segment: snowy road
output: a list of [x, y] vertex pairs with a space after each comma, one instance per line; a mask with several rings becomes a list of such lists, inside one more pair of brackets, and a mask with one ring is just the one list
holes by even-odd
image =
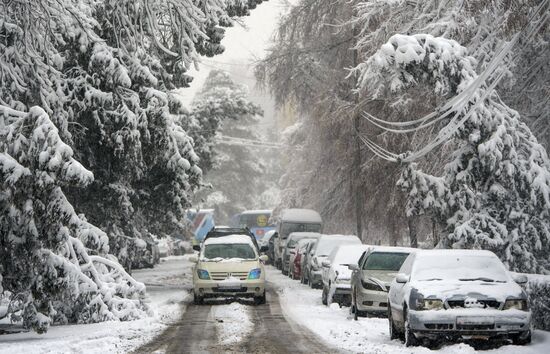
[[205, 305], [197, 306], [189, 303], [181, 320], [171, 326], [153, 341], [138, 349], [136, 353], [225, 353], [229, 352], [250, 353], [333, 353], [338, 351], [329, 347], [307, 329], [287, 320], [283, 315], [275, 285], [268, 283], [267, 304], [259, 306], [254, 306], [251, 301], [244, 300], [236, 302], [226, 301], [207, 301]]

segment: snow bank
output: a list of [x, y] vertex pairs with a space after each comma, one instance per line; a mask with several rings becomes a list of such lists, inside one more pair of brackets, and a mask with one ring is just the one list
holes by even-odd
[[[113, 321], [91, 324], [60, 326], [51, 326], [48, 332], [42, 335], [32, 332], [4, 335], [0, 335], [0, 354], [55, 353], [123, 353], [132, 351], [144, 344], [159, 334], [171, 323], [182, 316], [182, 302], [188, 300], [189, 292], [183, 285], [191, 281], [190, 269], [194, 263], [187, 261], [187, 256], [174, 256], [163, 260], [155, 269], [136, 270], [133, 275], [139, 281], [147, 285], [147, 302], [154, 315], [139, 320], [123, 322]], [[5, 322], [0, 321], [0, 329]]]

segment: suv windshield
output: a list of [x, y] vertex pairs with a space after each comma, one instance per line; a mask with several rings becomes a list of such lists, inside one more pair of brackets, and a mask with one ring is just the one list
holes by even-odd
[[297, 232], [320, 232], [321, 228], [320, 224], [297, 223], [284, 222], [281, 227], [281, 231], [280, 233], [282, 238], [286, 239], [290, 233]]
[[256, 255], [252, 247], [248, 244], [212, 244], [205, 246], [203, 257], [207, 259], [230, 259], [234, 258], [247, 259], [255, 259]]
[[420, 258], [415, 261], [412, 279], [417, 280], [450, 279], [462, 281], [504, 282], [507, 281], [506, 269], [500, 260], [494, 257], [490, 257], [477, 255], [432, 255]]
[[394, 271], [398, 271], [405, 260], [409, 254], [407, 253], [402, 253], [372, 252], [367, 258], [362, 269], [367, 270], [373, 270]]

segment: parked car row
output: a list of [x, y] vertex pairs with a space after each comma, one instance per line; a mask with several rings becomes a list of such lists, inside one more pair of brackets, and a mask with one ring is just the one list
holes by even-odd
[[[427, 345], [435, 341], [450, 341], [474, 339], [493, 340], [508, 340], [517, 345], [529, 344], [531, 340], [532, 325], [527, 294], [521, 285], [527, 282], [526, 276], [512, 277], [498, 257], [492, 252], [476, 250], [422, 250], [413, 248], [363, 245], [357, 236], [323, 235], [321, 217], [313, 211], [291, 209], [285, 211], [276, 229], [270, 237], [268, 245], [276, 267], [293, 279], [297, 279], [313, 288], [321, 288], [321, 302], [326, 305], [337, 303], [341, 306], [349, 306], [355, 320], [362, 316], [384, 316], [388, 318], [390, 338], [403, 340], [406, 346]], [[295, 225], [316, 225], [316, 227], [295, 227]]]

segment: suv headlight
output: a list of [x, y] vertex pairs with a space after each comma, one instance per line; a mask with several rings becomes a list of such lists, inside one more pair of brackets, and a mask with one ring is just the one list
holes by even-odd
[[197, 275], [199, 279], [204, 280], [208, 280], [210, 279], [209, 272], [207, 270], [201, 269], [197, 269]]
[[505, 303], [503, 309], [503, 310], [514, 309], [525, 311], [529, 310], [528, 309], [528, 305], [527, 300], [521, 299], [507, 299]]
[[259, 279], [261, 275], [261, 270], [260, 268], [257, 268], [253, 269], [249, 272], [248, 279]]
[[442, 300], [436, 299], [418, 299], [417, 302], [417, 306], [416, 310], [439, 310], [443, 309], [443, 304]]
[[363, 280], [361, 280], [362, 287], [367, 290], [376, 291], [385, 291], [379, 285], [371, 282], [366, 282]]

